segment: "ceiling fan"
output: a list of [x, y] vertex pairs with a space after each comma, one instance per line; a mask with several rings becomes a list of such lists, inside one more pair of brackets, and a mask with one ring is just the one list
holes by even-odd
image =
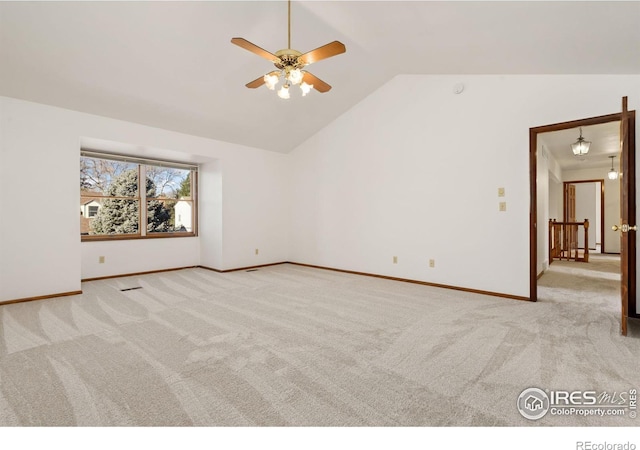
[[286, 99], [290, 98], [289, 89], [291, 85], [299, 85], [304, 97], [312, 88], [322, 93], [329, 91], [331, 86], [309, 72], [302, 69], [307, 65], [346, 52], [346, 47], [340, 41], [334, 41], [304, 54], [291, 48], [291, 0], [288, 0], [288, 48], [272, 53], [242, 38], [232, 38], [231, 42], [272, 62], [278, 70], [272, 71], [246, 84], [246, 87], [254, 89], [265, 84], [270, 90], [274, 90], [281, 78], [283, 83], [278, 93], [279, 97]]

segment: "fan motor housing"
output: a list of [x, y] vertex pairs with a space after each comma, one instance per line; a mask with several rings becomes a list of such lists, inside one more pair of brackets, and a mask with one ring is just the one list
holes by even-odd
[[275, 54], [281, 61], [274, 63], [275, 67], [281, 70], [287, 68], [293, 69], [300, 68], [304, 67], [306, 65], [298, 63], [298, 57], [302, 55], [302, 53], [296, 50], [292, 49], [283, 49], [276, 52]]

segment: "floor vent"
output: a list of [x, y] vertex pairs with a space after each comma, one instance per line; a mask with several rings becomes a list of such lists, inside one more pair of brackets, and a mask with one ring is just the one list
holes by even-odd
[[140, 286], [136, 287], [134, 287], [122, 289], [119, 291], [125, 292], [123, 291], [127, 291], [141, 289], [143, 288]]
[[258, 269], [249, 269], [251, 270], [246, 270], [246, 272], [252, 272], [260, 270]]

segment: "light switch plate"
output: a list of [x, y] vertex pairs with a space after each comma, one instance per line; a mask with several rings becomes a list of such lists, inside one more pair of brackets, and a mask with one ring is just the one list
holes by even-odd
[[498, 196], [501, 197], [505, 197], [505, 188], [503, 187], [499, 187], [498, 190]]
[[506, 202], [500, 202], [499, 205], [499, 211], [503, 212], [506, 211]]

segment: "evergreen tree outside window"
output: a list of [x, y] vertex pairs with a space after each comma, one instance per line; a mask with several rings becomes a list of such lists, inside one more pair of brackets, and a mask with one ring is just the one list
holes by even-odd
[[[82, 152], [80, 162], [80, 179], [81, 197], [80, 201], [81, 231], [82, 240], [96, 240], [134, 238], [192, 236], [196, 236], [196, 219], [195, 184], [197, 177], [197, 166], [131, 158], [122, 156]], [[147, 226], [141, 227], [142, 222]]]

